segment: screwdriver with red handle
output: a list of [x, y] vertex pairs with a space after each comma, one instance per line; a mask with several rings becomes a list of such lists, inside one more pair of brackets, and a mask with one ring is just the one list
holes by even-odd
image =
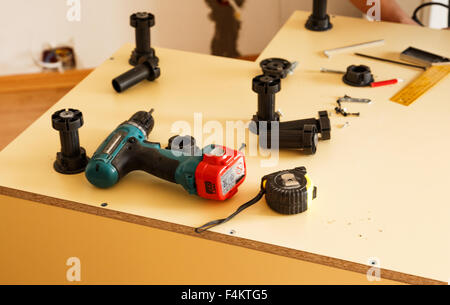
[[393, 85], [403, 81], [404, 80], [400, 79], [396, 78], [396, 79], [385, 80], [385, 81], [372, 82], [370, 85], [372, 88], [385, 86], [389, 85]]

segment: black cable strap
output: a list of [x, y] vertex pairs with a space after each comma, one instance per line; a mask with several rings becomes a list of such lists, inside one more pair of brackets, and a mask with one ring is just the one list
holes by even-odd
[[209, 222], [202, 226], [197, 228], [195, 228], [195, 232], [198, 233], [202, 233], [214, 227], [229, 221], [244, 210], [261, 200], [265, 193], [265, 190], [264, 183], [266, 179], [264, 177], [261, 182], [261, 187], [260, 191], [254, 198], [240, 206], [235, 212], [226, 218], [216, 220]]

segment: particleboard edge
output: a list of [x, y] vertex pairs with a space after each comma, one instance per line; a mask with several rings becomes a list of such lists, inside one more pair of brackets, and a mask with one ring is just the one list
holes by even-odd
[[[182, 234], [237, 246], [272, 254], [300, 260], [343, 270], [365, 274], [371, 268], [370, 266], [339, 259], [298, 250], [274, 245], [256, 241], [209, 231], [205, 232], [201, 234], [195, 233], [194, 228], [187, 226], [131, 214], [123, 212], [110, 210], [106, 208], [98, 207], [76, 202], [47, 196], [6, 187], [0, 186], [0, 195], [3, 195], [35, 202], [76, 211], [109, 218], [117, 220]], [[385, 279], [415, 285], [448, 285], [448, 283], [440, 281], [417, 276], [381, 268], [381, 277]]]

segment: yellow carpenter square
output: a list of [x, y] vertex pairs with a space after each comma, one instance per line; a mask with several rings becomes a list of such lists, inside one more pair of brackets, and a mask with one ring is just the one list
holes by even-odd
[[450, 65], [446, 64], [436, 64], [427, 69], [427, 70], [416, 79], [391, 98], [391, 101], [399, 103], [403, 105], [408, 106], [412, 104], [416, 100], [449, 74], [450, 70]]

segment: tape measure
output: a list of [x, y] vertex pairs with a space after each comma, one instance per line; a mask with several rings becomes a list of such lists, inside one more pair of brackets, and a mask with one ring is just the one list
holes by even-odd
[[195, 229], [195, 232], [201, 233], [223, 223], [227, 222], [243, 211], [261, 200], [264, 195], [267, 203], [271, 209], [281, 214], [288, 215], [300, 214], [306, 211], [310, 202], [317, 197], [317, 188], [313, 183], [307, 174], [306, 167], [298, 167], [293, 169], [280, 171], [263, 177], [261, 181], [260, 192], [254, 198], [240, 206], [233, 214], [225, 218], [211, 221], [202, 226]]
[[265, 177], [265, 181], [264, 185], [266, 193], [265, 194], [266, 201], [270, 208], [281, 214], [288, 215], [292, 215], [302, 213], [308, 209], [308, 205], [317, 195], [317, 187], [312, 182], [308, 175], [305, 167], [299, 167], [291, 170], [286, 170], [271, 174]]
[[391, 98], [391, 101], [407, 106], [411, 105], [415, 101], [421, 96], [443, 79], [450, 73], [450, 65], [446, 63], [447, 64], [434, 64], [423, 73], [416, 79]]

